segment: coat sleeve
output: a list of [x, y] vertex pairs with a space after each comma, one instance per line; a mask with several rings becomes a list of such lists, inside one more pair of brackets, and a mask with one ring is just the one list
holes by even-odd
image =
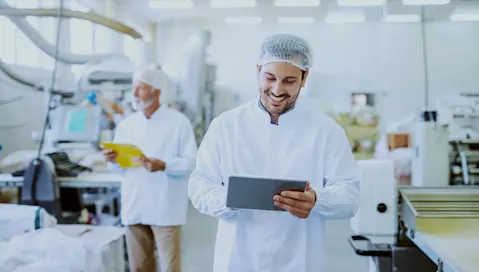
[[[121, 128], [124, 126], [124, 123], [118, 123], [115, 130], [115, 133], [113, 141], [115, 143], [128, 143], [128, 137], [127, 130]], [[125, 169], [124, 169], [119, 165], [116, 163], [107, 162], [107, 168], [112, 172], [121, 174], [122, 173], [123, 173]]]
[[188, 194], [193, 206], [201, 213], [211, 216], [223, 219], [228, 219], [233, 217], [237, 211], [226, 207], [226, 198], [227, 190], [222, 184], [222, 178], [220, 166], [221, 158], [220, 152], [221, 140], [221, 132], [218, 119], [214, 119], [210, 126], [201, 143], [198, 152], [196, 163], [196, 168], [190, 176], [189, 183]]
[[167, 175], [174, 176], [188, 176], [194, 169], [197, 150], [197, 146], [193, 129], [189, 121], [185, 119], [180, 129], [179, 142], [178, 156], [165, 160], [166, 164], [166, 167], [164, 171]]
[[327, 219], [348, 219], [353, 217], [356, 213], [359, 207], [360, 197], [360, 186], [359, 167], [353, 155], [349, 142], [343, 129], [338, 126], [333, 129], [334, 131], [330, 136], [326, 145], [326, 152], [323, 157], [325, 162], [324, 167], [324, 179], [322, 188], [313, 188], [317, 195], [316, 205], [313, 208], [313, 213]]

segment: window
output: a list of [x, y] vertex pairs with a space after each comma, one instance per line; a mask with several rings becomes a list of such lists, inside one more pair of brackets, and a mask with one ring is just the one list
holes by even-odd
[[[0, 35], [4, 42], [0, 43], [0, 57], [7, 63], [31, 67], [35, 67], [47, 69], [51, 69], [53, 66], [53, 58], [43, 52], [21, 31], [8, 19], [6, 17], [0, 16]], [[38, 17], [27, 17], [26, 19], [29, 24], [41, 33], [50, 43], [55, 44], [54, 37], [56, 33], [56, 27], [51, 28], [51, 24], [56, 25], [56, 18]], [[7, 0], [6, 3], [13, 7], [22, 8], [37, 8], [41, 7], [46, 8], [50, 8], [55, 6], [55, 0]]]
[[14, 24], [10, 20], [3, 16], [0, 16], [0, 37], [2, 37], [2, 42], [0, 42], [0, 58], [5, 62], [11, 64], [15, 64], [15, 52], [16, 54], [15, 45], [15, 36], [16, 28]]
[[140, 61], [141, 57], [141, 49], [142, 51], [141, 45], [141, 41], [133, 39], [133, 38], [129, 36], [125, 36], [124, 39], [124, 54], [136, 65], [138, 65]]
[[106, 53], [110, 51], [111, 48], [110, 43], [111, 39], [111, 35], [110, 35], [112, 30], [108, 29], [105, 27], [101, 25], [95, 25], [94, 28], [94, 52], [98, 54]]
[[41, 52], [39, 48], [34, 45], [24, 33], [20, 31], [16, 31], [16, 41], [15, 39], [16, 46], [15, 51], [16, 49], [16, 64], [29, 67], [39, 67], [41, 66], [40, 62], [40, 58]]
[[77, 54], [93, 54], [93, 23], [83, 20], [75, 19], [70, 19], [70, 33], [71, 49], [72, 53]]
[[[42, 34], [45, 39], [52, 45], [56, 44], [56, 37], [57, 31], [58, 21], [56, 18], [47, 17], [43, 18], [42, 18], [40, 22], [40, 26], [42, 30]], [[41, 65], [44, 69], [48, 69], [50, 70], [54, 68], [54, 58], [53, 58], [48, 55], [42, 52], [40, 60]], [[59, 49], [63, 50], [62, 48]]]
[[[76, 1], [71, 1], [69, 4], [69, 9], [77, 11], [85, 12], [89, 12], [89, 9], [86, 7], [80, 4]], [[54, 1], [56, 0], [52, 0]]]

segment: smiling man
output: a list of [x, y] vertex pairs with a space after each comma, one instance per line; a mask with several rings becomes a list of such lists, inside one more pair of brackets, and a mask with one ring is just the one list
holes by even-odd
[[[324, 262], [324, 219], [348, 219], [355, 215], [359, 205], [359, 179], [358, 169], [344, 130], [331, 119], [314, 109], [297, 102], [301, 89], [305, 86], [312, 60], [312, 50], [304, 39], [290, 35], [275, 35], [265, 39], [261, 47], [258, 65], [259, 98], [222, 114], [213, 120], [200, 146], [195, 169], [190, 177], [189, 186], [189, 196], [194, 207], [202, 213], [219, 218], [214, 265], [214, 272], [248, 272], [252, 271], [273, 272], [318, 272], [325, 271]], [[271, 201], [286, 212], [251, 210], [233, 210], [225, 206], [229, 177], [233, 175], [302, 180], [309, 180], [305, 192], [287, 191], [273, 197]]]

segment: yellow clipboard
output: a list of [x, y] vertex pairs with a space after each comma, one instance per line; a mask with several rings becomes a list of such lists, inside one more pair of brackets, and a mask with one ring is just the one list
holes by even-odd
[[143, 152], [136, 146], [131, 144], [123, 144], [107, 142], [101, 142], [101, 148], [115, 151], [118, 155], [116, 159], [117, 164], [124, 168], [131, 168], [142, 167], [135, 161], [135, 157], [144, 156]]

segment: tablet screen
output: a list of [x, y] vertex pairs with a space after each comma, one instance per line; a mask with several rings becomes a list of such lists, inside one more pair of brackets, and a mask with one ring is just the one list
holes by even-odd
[[306, 187], [306, 181], [300, 180], [289, 180], [285, 179], [263, 178], [245, 177], [237, 176], [231, 176], [229, 180], [226, 206], [230, 208], [245, 209], [267, 210], [276, 211], [282, 211], [284, 210], [274, 205], [273, 196], [279, 194], [283, 191], [304, 191]]

